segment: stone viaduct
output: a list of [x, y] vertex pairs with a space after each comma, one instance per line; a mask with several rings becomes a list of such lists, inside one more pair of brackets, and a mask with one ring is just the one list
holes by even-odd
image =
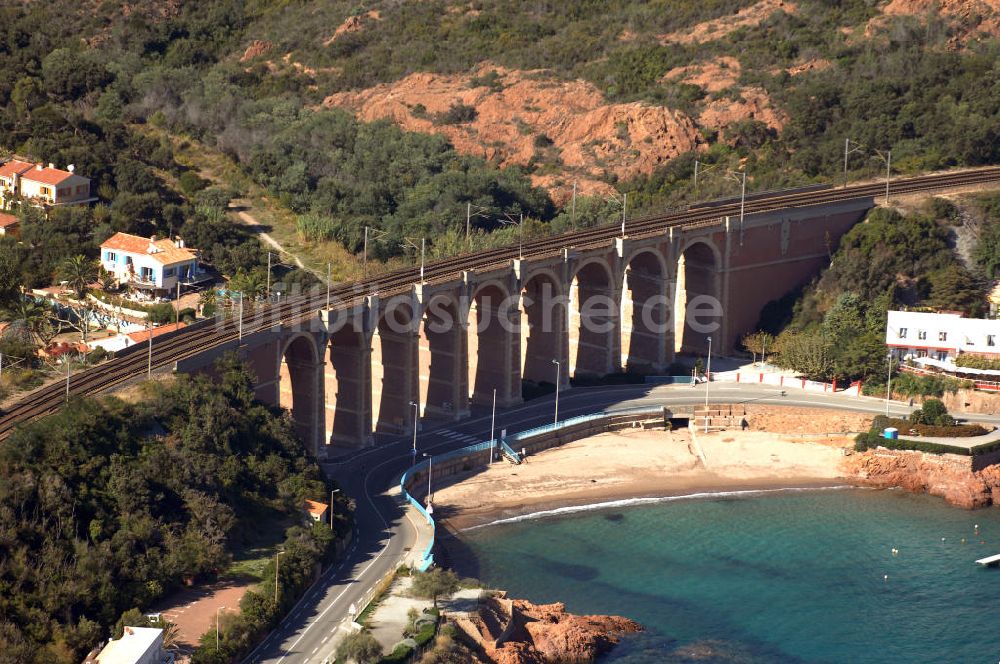
[[[373, 444], [378, 433], [405, 434], [420, 420], [457, 420], [469, 415], [472, 404], [489, 405], [508, 407], [521, 402], [522, 381], [555, 383], [557, 367], [563, 386], [573, 377], [599, 377], [620, 372], [665, 372], [678, 353], [704, 353], [711, 335], [714, 351], [726, 355], [757, 322], [762, 306], [813, 278], [828, 262], [841, 236], [864, 217], [875, 201], [865, 198], [836, 203], [783, 209], [744, 217], [727, 217], [693, 228], [669, 228], [659, 235], [608, 239], [607, 246], [577, 250], [572, 245], [546, 256], [534, 256], [488, 270], [456, 272], [453, 280], [414, 285], [406, 292], [383, 297], [376, 292], [359, 299], [359, 304], [314, 312], [300, 326], [278, 326], [243, 338], [238, 350], [256, 372], [258, 399], [290, 410], [298, 433], [313, 453], [323, 456]], [[215, 348], [178, 363], [178, 371], [204, 371], [232, 345]]]

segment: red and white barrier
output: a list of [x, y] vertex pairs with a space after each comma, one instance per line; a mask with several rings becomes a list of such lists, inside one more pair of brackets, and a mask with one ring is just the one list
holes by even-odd
[[713, 374], [713, 381], [718, 382], [731, 382], [749, 384], [761, 384], [794, 389], [801, 389], [805, 391], [817, 393], [835, 393], [850, 396], [861, 396], [861, 386], [860, 381], [851, 384], [848, 388], [839, 390], [836, 381], [829, 383], [808, 380], [775, 373], [751, 372], [737, 372], [730, 372]]

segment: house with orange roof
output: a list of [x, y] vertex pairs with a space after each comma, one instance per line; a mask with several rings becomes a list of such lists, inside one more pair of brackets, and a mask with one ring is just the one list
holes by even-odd
[[17, 217], [11, 214], [0, 212], [0, 236], [8, 234], [15, 235], [19, 227], [20, 219]]
[[314, 522], [322, 522], [326, 520], [328, 507], [327, 504], [307, 499], [304, 501], [303, 508]]
[[9, 207], [11, 201], [15, 200], [19, 195], [21, 176], [35, 168], [35, 164], [28, 162], [13, 159], [0, 165], [0, 207]]
[[41, 163], [18, 175], [19, 184], [16, 192], [21, 198], [38, 205], [53, 206], [88, 203], [98, 200], [90, 195], [90, 179], [74, 174], [74, 165], [69, 165], [66, 170], [58, 169], [51, 162], [46, 168]]
[[154, 235], [149, 238], [123, 233], [117, 233], [101, 244], [101, 263], [105, 270], [114, 275], [120, 285], [125, 285], [145, 291], [152, 297], [172, 296], [178, 284], [194, 283], [199, 275], [197, 252], [185, 247], [182, 239], [159, 239]]

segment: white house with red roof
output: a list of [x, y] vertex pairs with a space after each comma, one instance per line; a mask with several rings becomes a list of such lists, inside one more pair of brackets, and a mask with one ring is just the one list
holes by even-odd
[[91, 203], [97, 199], [91, 196], [89, 179], [75, 174], [73, 165], [69, 165], [66, 170], [57, 169], [50, 163], [46, 168], [39, 164], [19, 176], [20, 184], [20, 197], [34, 203], [51, 206]]
[[25, 200], [34, 205], [51, 206], [88, 203], [97, 200], [91, 193], [91, 183], [89, 179], [74, 173], [74, 165], [69, 165], [66, 170], [58, 169], [51, 163], [45, 166], [14, 159], [0, 165], [0, 202], [5, 208], [18, 199]]
[[155, 235], [149, 238], [123, 233], [117, 233], [101, 244], [101, 263], [105, 270], [113, 274], [120, 284], [147, 290], [153, 296], [171, 296], [178, 283], [193, 283], [199, 275], [197, 252], [185, 247], [182, 239], [158, 239]]
[[14, 159], [0, 165], [0, 207], [9, 207], [10, 203], [19, 196], [20, 184], [20, 179], [23, 174], [28, 172], [35, 168], [35, 164]]

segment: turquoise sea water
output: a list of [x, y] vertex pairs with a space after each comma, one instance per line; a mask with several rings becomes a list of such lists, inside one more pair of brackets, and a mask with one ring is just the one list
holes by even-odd
[[649, 632], [626, 639], [605, 662], [728, 662], [987, 663], [1000, 661], [1000, 569], [985, 569], [973, 564], [974, 559], [1000, 552], [1000, 508], [969, 512], [950, 507], [940, 499], [900, 492], [850, 489], [726, 496], [611, 508], [467, 530], [461, 537], [476, 561], [469, 570], [490, 584], [536, 602], [563, 601], [571, 612], [626, 615], [644, 624]]

